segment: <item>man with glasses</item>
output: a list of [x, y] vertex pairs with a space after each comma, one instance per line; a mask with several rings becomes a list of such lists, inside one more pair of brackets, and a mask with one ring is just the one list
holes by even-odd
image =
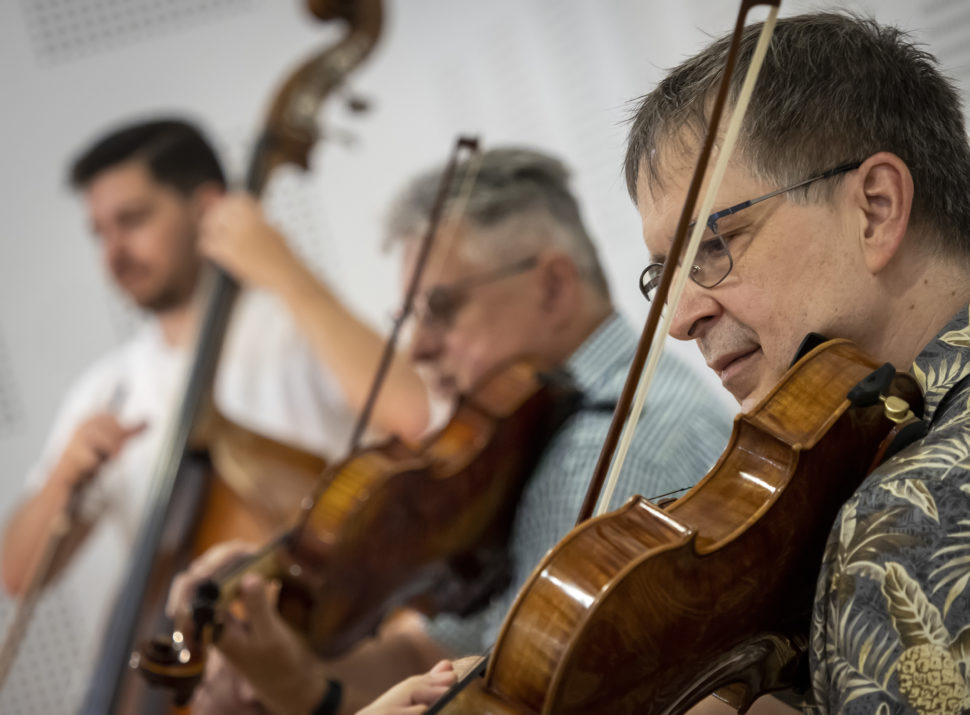
[[[402, 620], [337, 664], [314, 660], [275, 615], [258, 578], [244, 585], [242, 599], [253, 622], [247, 631], [230, 623], [220, 639], [220, 649], [236, 671], [248, 677], [260, 698], [276, 712], [309, 712], [353, 712], [402, 677], [425, 670], [442, 657], [484, 651], [492, 643], [515, 594], [539, 559], [575, 522], [635, 347], [636, 335], [612, 307], [607, 283], [561, 162], [525, 149], [500, 149], [485, 153], [451, 243], [446, 229], [432, 252], [411, 328], [410, 356], [437, 395], [450, 401], [494, 367], [525, 354], [553, 366], [566, 366], [584, 396], [580, 408], [551, 439], [521, 496], [511, 533], [511, 585], [474, 616]], [[728, 423], [718, 401], [700, 387], [689, 369], [670, 356], [664, 358], [643, 426], [628, 459], [614, 507], [635, 492], [651, 498], [694, 483], [714, 461], [726, 442]], [[324, 286], [293, 277], [307, 274], [245, 198], [233, 198], [213, 210], [203, 236], [204, 251], [239, 277], [280, 294], [296, 316], [312, 316], [340, 349], [341, 321], [352, 319]], [[441, 170], [434, 170], [410, 183], [391, 208], [388, 225], [389, 240], [402, 248], [402, 275], [410, 276], [438, 187]], [[253, 690], [234, 686], [228, 667], [218, 666], [196, 698], [200, 712], [233, 712], [253, 697]], [[171, 603], [176, 610], [188, 601], [194, 584], [231, 556], [230, 547], [205, 556], [174, 588]], [[460, 165], [449, 205], [458, 206], [468, 163]]]
[[[934, 59], [898, 30], [840, 14], [817, 14], [780, 20], [732, 161], [707, 224], [708, 231], [671, 325], [675, 337], [696, 342], [708, 364], [747, 411], [776, 384], [808, 332], [849, 339], [877, 358], [912, 371], [925, 389], [928, 435], [872, 472], [842, 509], [833, 527], [818, 580], [810, 646], [811, 688], [807, 708], [830, 713], [966, 712], [970, 706], [968, 630], [970, 619], [970, 528], [970, 331], [967, 306], [970, 299], [970, 157], [958, 93], [936, 68]], [[724, 61], [728, 40], [723, 38], [677, 68], [640, 103], [633, 120], [626, 164], [627, 184], [642, 217], [644, 238], [655, 262], [644, 271], [640, 287], [651, 298], [669, 247]], [[739, 86], [761, 27], [747, 29], [734, 86]], [[775, 699], [757, 702], [751, 713], [788, 710]]]

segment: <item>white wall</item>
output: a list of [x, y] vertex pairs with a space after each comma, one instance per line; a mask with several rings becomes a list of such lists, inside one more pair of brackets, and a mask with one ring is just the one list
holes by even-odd
[[[536, 145], [563, 156], [575, 171], [575, 181], [622, 310], [640, 323], [645, 312], [635, 283], [646, 257], [621, 175], [627, 101], [648, 90], [663, 71], [733, 24], [734, 3], [693, 0], [675, 3], [640, 0], [388, 0], [385, 34], [367, 65], [352, 77], [351, 90], [371, 100], [374, 109], [364, 117], [351, 116], [339, 98], [325, 112], [337, 135], [346, 131], [356, 138], [350, 147], [334, 141], [317, 151], [309, 177], [286, 172], [271, 188], [268, 204], [306, 256], [354, 307], [380, 326], [395, 304], [397, 277], [393, 260], [379, 251], [382, 210], [400, 184], [416, 171], [443, 160], [458, 132], [480, 134], [488, 146], [509, 143]], [[38, 451], [61, 394], [81, 368], [127, 332], [136, 318], [105, 284], [80, 206], [65, 187], [64, 170], [74, 152], [108, 125], [138, 115], [176, 113], [198, 118], [218, 141], [237, 176], [273, 89], [298, 60], [339, 36], [339, 28], [319, 25], [294, 2], [243, 0], [0, 0], [0, 85], [4, 90], [0, 161], [0, 506], [5, 512], [16, 500], [24, 474]], [[52, 669], [78, 646], [69, 623], [84, 612], [72, 599], [85, 592], [81, 573], [44, 605], [46, 624], [33, 633], [22, 663], [0, 698], [2, 712], [70, 712], [59, 678], [36, 680], [36, 668]], [[964, 48], [970, 14], [958, 0], [871, 0], [848, 5], [917, 31], [965, 86], [970, 56]], [[819, 5], [792, 1], [784, 10], [790, 13]], [[10, 607], [0, 600], [0, 622]]]

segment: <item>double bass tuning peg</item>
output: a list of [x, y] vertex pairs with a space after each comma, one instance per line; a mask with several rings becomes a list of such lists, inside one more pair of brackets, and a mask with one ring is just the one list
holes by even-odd
[[349, 93], [345, 95], [346, 105], [351, 112], [356, 114], [365, 113], [371, 109], [371, 104], [370, 100], [360, 95]]

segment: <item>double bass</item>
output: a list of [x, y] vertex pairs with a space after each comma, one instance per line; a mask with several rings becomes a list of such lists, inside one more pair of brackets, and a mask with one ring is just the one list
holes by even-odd
[[[225, 332], [239, 285], [226, 273], [216, 267], [207, 294], [194, 355], [180, 403], [160, 453], [143, 521], [130, 557], [128, 571], [109, 624], [82, 710], [87, 715], [103, 715], [116, 712], [146, 712], [160, 708], [161, 697], [151, 698], [130, 666], [133, 646], [157, 628], [163, 601], [171, 577], [194, 551], [234, 535], [254, 537], [274, 528], [294, 511], [324, 464], [317, 458], [253, 434], [229, 422], [212, 408], [211, 388]], [[309, 9], [320, 21], [343, 20], [350, 28], [338, 43], [303, 62], [277, 94], [248, 168], [244, 189], [259, 197], [276, 168], [289, 163], [307, 170], [310, 152], [318, 137], [316, 116], [324, 99], [341, 85], [346, 75], [366, 58], [380, 34], [382, 18], [381, 0], [310, 0]], [[271, 510], [263, 519], [251, 519], [243, 484], [252, 484], [252, 471], [274, 474], [274, 486], [285, 488], [292, 496], [283, 498], [280, 508]], [[213, 481], [210, 491], [206, 477], [207, 464], [192, 458], [200, 447], [208, 448], [213, 461], [228, 465], [227, 473], [237, 475], [236, 481]], [[191, 533], [198, 523], [202, 525], [193, 550]], [[240, 516], [227, 529], [227, 514]], [[221, 512], [209, 519], [204, 510]]]

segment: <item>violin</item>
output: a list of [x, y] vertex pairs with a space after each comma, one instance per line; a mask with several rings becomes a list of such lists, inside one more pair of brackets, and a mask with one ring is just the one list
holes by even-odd
[[741, 683], [732, 693], [742, 711], [760, 694], [794, 684], [809, 623], [816, 578], [828, 532], [840, 507], [884, 454], [887, 442], [921, 410], [921, 394], [914, 379], [864, 355], [847, 340], [832, 340], [806, 354], [752, 412], [737, 416], [728, 447], [712, 470], [683, 497], [662, 510], [643, 497], [634, 497], [614, 512], [584, 521], [548, 553], [522, 588], [501, 629], [484, 677], [471, 680], [450, 702], [434, 707], [433, 713], [681, 713], [716, 689]]
[[[93, 677], [81, 712], [90, 715], [147, 710], [139, 680], [127, 677], [133, 644], [156, 626], [170, 578], [188, 554], [193, 526], [202, 523], [201, 547], [234, 535], [253, 537], [291, 517], [310, 482], [304, 475], [319, 475], [322, 461], [248, 432], [226, 420], [212, 408], [211, 387], [228, 321], [239, 287], [234, 279], [217, 267], [206, 298], [195, 351], [182, 399], [152, 478], [152, 490], [129, 563], [129, 568], [101, 649], [98, 669]], [[345, 76], [368, 55], [381, 31], [382, 19], [380, 0], [313, 0], [309, 9], [321, 20], [342, 19], [351, 30], [337, 44], [303, 62], [278, 93], [247, 171], [245, 189], [259, 197], [274, 171], [285, 163], [308, 169], [310, 151], [317, 140], [316, 117], [323, 100], [341, 84]], [[260, 513], [247, 503], [255, 464], [260, 475], [269, 468], [289, 493]], [[225, 481], [206, 479], [209, 464], [193, 458], [201, 445], [209, 449], [213, 460], [228, 466]], [[220, 515], [211, 519], [200, 518], [203, 508]]]
[[325, 485], [296, 525], [241, 564], [233, 565], [199, 586], [193, 605], [194, 634], [178, 633], [152, 641], [141, 653], [139, 668], [150, 683], [173, 690], [177, 703], [186, 703], [203, 673], [207, 647], [213, 642], [219, 621], [243, 573], [254, 572], [282, 582], [277, 606], [282, 616], [322, 657], [336, 657], [373, 632], [387, 614], [397, 606], [418, 604], [427, 612], [471, 613], [507, 582], [506, 538], [520, 490], [538, 460], [545, 442], [577, 405], [579, 394], [564, 375], [540, 371], [530, 362], [518, 361], [496, 368], [460, 399], [450, 423], [416, 447], [394, 438], [381, 445], [359, 450], [324, 474]]

